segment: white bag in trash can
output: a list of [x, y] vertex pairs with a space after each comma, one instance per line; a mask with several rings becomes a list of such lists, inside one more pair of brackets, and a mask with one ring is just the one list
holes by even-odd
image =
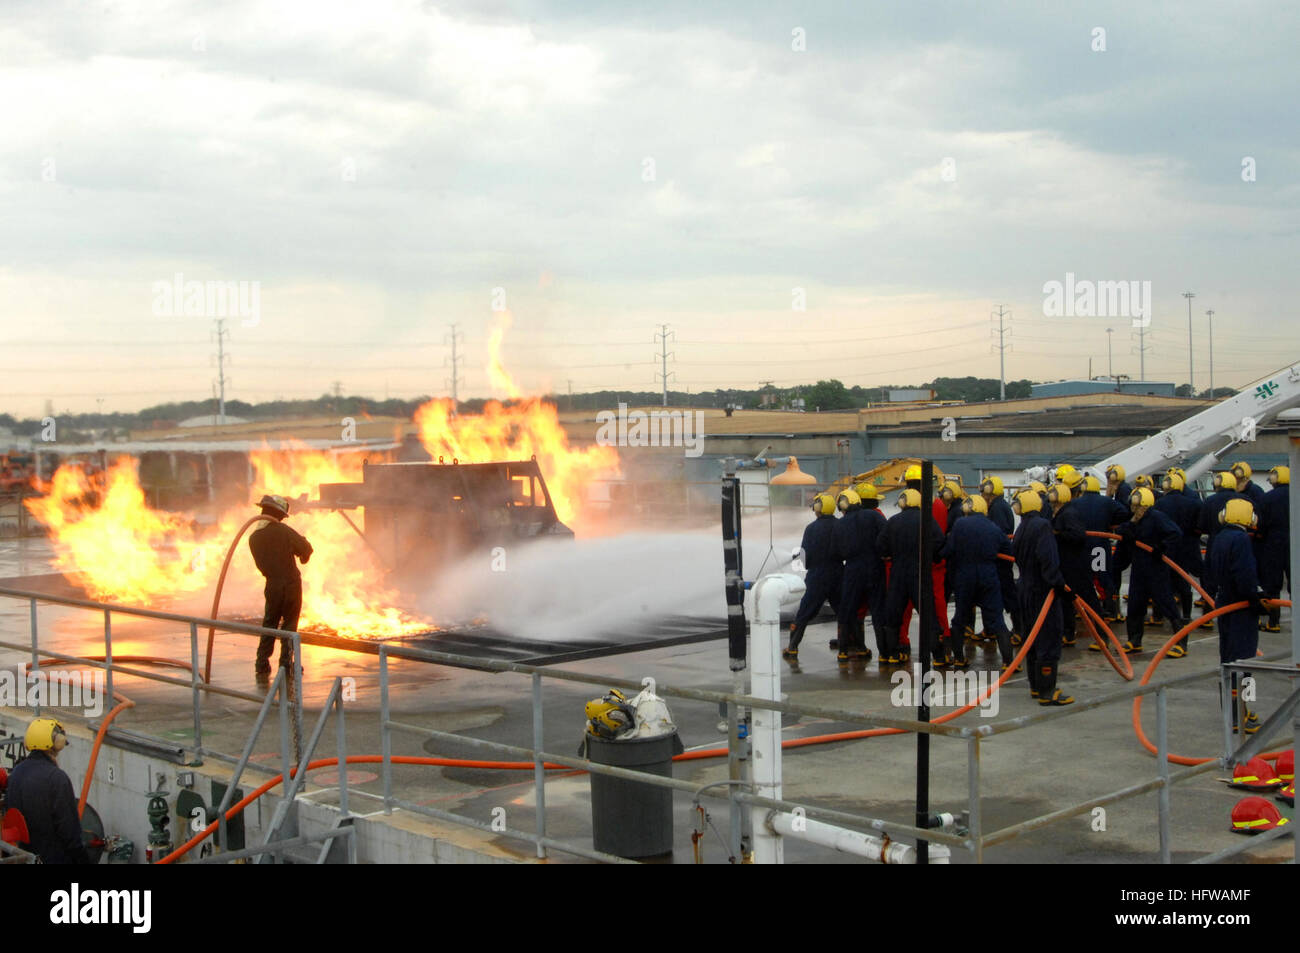
[[677, 730], [666, 703], [648, 687], [628, 701], [635, 713], [635, 727], [621, 737], [628, 739], [653, 737], [671, 733]]

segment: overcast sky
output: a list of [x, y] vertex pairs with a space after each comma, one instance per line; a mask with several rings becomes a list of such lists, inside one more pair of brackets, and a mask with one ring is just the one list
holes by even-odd
[[1300, 195], [1295, 17], [1289, 5], [1257, 3], [787, 3], [398, 2], [6, 2], [0, 6], [0, 316], [0, 411], [114, 410], [212, 395], [216, 347], [209, 315], [158, 314], [155, 282], [231, 280], [259, 293], [257, 316], [230, 320], [228, 398], [312, 397], [333, 388], [381, 397], [447, 392], [450, 322], [463, 332], [462, 396], [490, 395], [485, 343], [502, 306], [512, 318], [504, 358], [524, 390], [656, 389], [655, 330], [668, 324], [674, 388], [785, 386], [830, 377], [865, 385], [998, 373], [988, 314], [1002, 304], [1012, 311], [1007, 378], [1055, 379], [1106, 373], [1108, 327], [1116, 373], [1139, 374], [1131, 316], [1046, 316], [1043, 285], [1053, 280], [1150, 281], [1153, 299], [1145, 376], [1184, 383], [1188, 375], [1187, 291], [1193, 291], [1195, 386], [1209, 386], [1206, 309], [1213, 309], [1215, 385], [1241, 385], [1300, 358], [1295, 288]]

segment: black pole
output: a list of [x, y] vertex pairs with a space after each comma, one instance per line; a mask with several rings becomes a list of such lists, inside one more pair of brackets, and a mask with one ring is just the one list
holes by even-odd
[[[917, 607], [920, 632], [918, 640], [920, 658], [920, 693], [918, 698], [917, 721], [930, 723], [930, 711], [927, 696], [927, 685], [930, 668], [930, 654], [933, 649], [931, 632], [935, 625], [932, 567], [933, 543], [928, 527], [931, 519], [931, 497], [933, 482], [933, 465], [931, 461], [923, 461], [921, 469], [919, 536], [918, 588], [921, 605]], [[928, 786], [929, 780], [929, 734], [918, 731], [917, 752], [916, 827], [926, 829], [929, 825]], [[917, 864], [928, 865], [928, 841], [917, 840]]]
[[722, 480], [721, 514], [725, 575], [725, 587], [728, 617], [729, 668], [734, 672], [743, 670], [746, 663], [746, 626], [743, 601], [744, 591], [741, 539], [740, 480], [732, 473], [727, 473]]

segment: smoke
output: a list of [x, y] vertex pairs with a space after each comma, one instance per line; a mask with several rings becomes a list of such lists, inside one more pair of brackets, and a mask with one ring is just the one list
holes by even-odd
[[[570, 541], [539, 540], [473, 558], [448, 570], [420, 601], [420, 608], [442, 626], [484, 616], [494, 629], [520, 637], [553, 640], [618, 640], [645, 625], [673, 616], [712, 618], [725, 623], [724, 566], [720, 533], [715, 529], [677, 532], [639, 532]], [[774, 516], [771, 540], [767, 514], [746, 519], [743, 557], [746, 580], [788, 568], [808, 517], [801, 510]]]

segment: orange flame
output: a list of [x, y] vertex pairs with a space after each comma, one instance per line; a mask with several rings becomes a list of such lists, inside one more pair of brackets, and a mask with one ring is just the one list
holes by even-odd
[[[231, 538], [252, 512], [243, 506], [225, 509], [215, 525], [202, 526], [187, 516], [152, 510], [138, 481], [136, 460], [125, 456], [92, 482], [77, 465], [62, 465], [51, 480], [46, 495], [24, 501], [32, 514], [49, 528], [58, 570], [78, 574], [93, 598], [149, 605], [160, 599], [212, 589]], [[353, 636], [399, 635], [428, 630], [433, 623], [395, 608], [400, 595], [383, 582], [385, 566], [340, 513], [292, 506], [317, 491], [319, 484], [361, 481], [362, 465], [360, 454], [319, 452], [298, 443], [286, 450], [261, 449], [250, 454], [258, 492], [281, 494], [291, 501], [290, 525], [310, 540], [315, 552], [303, 572], [304, 596], [301, 629], [326, 629]], [[523, 397], [501, 361], [500, 349], [509, 321], [508, 314], [491, 335], [489, 372], [495, 385], [515, 399], [511, 406], [489, 401], [481, 415], [458, 416], [450, 399], [433, 400], [418, 408], [415, 418], [424, 447], [434, 457], [455, 458], [464, 463], [521, 460], [536, 456], [559, 518], [569, 524], [580, 513], [586, 482], [603, 474], [618, 475], [619, 453], [610, 446], [571, 447], [554, 406], [534, 397]], [[231, 562], [226, 591], [260, 591], [262, 581], [244, 541]]]

